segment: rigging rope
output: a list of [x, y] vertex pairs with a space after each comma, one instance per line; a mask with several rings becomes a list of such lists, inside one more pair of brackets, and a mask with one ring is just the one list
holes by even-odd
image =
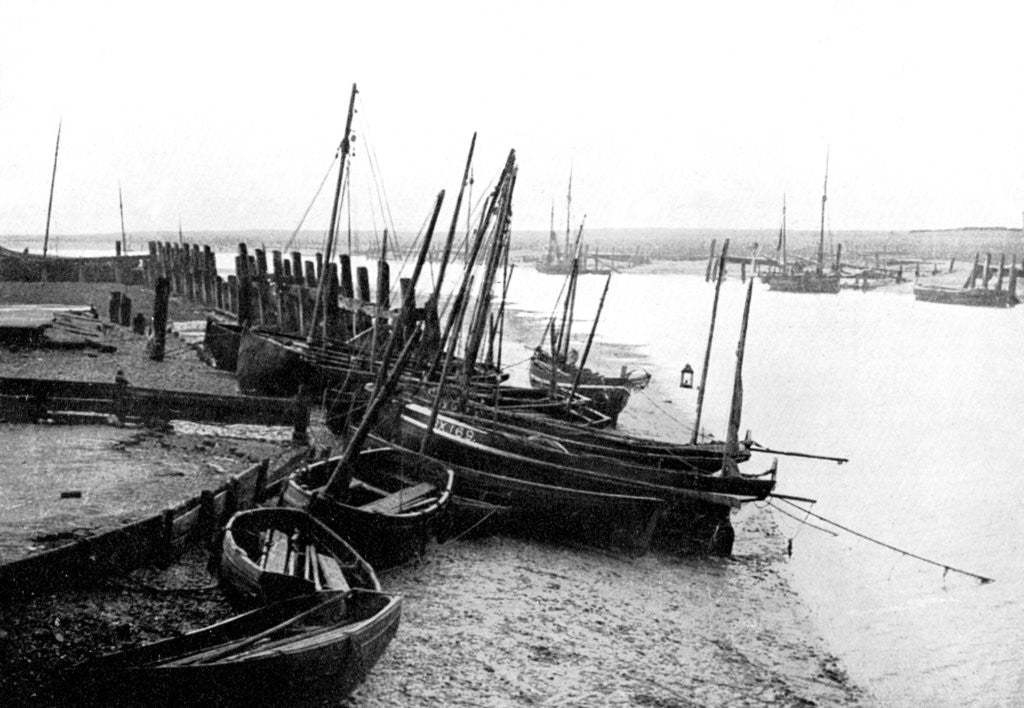
[[299, 223], [286, 243], [281, 250], [286, 253], [292, 245], [302, 227], [304, 222], [321, 192], [323, 187], [333, 168], [334, 163], [339, 159], [340, 150], [336, 152], [325, 173], [322, 180], [313, 197], [300, 219]]
[[977, 579], [983, 584], [994, 582], [994, 579], [929, 559], [878, 540], [828, 519], [785, 499], [781, 500], [803, 511], [808, 515], [832, 525], [846, 532], [906, 556], [943, 568], [945, 573], [951, 571], [966, 575]]

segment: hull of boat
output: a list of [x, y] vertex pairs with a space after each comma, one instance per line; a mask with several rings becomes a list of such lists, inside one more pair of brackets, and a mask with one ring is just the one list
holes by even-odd
[[215, 367], [222, 370], [234, 372], [237, 368], [239, 349], [242, 335], [241, 328], [237, 325], [229, 324], [208, 318], [204, 336], [204, 348], [213, 358]]
[[774, 291], [816, 294], [837, 294], [840, 290], [840, 280], [838, 276], [821, 274], [813, 272], [805, 272], [798, 274], [789, 274], [775, 273], [762, 276], [762, 280], [768, 285], [769, 289]]
[[979, 288], [960, 288], [918, 285], [914, 287], [914, 295], [916, 300], [935, 303], [997, 308], [1009, 308], [1018, 304], [1018, 298], [1008, 290], [1002, 290]]
[[503, 476], [549, 486], [603, 493], [657, 498], [667, 502], [662, 514], [665, 532], [659, 524], [658, 537], [674, 538], [676, 550], [729, 554], [732, 544], [729, 511], [749, 501], [766, 497], [775, 486], [772, 480], [679, 473], [621, 464], [609, 458], [590, 458], [544, 447], [524, 438], [498, 433], [440, 414], [426, 446], [421, 448], [427, 425], [423, 407], [405, 406], [392, 441], [409, 449], [424, 449], [426, 454], [456, 467], [491, 473], [499, 471]]
[[[297, 575], [269, 571], [260, 565], [260, 556], [266, 549], [261, 547], [262, 534], [271, 530], [283, 533], [285, 538], [300, 537], [303, 543], [313, 545], [322, 556], [328, 554], [338, 561], [348, 587], [380, 591], [380, 585], [373, 569], [350, 545], [324, 525], [303, 511], [287, 508], [260, 508], [237, 513], [228, 521], [223, 534], [220, 575], [243, 599], [268, 603], [318, 591], [313, 582]], [[344, 589], [327, 586], [327, 590]]]
[[145, 283], [145, 270], [149, 260], [149, 255], [104, 256], [98, 257], [68, 257], [23, 253], [0, 247], [0, 281], [44, 281], [63, 282], [76, 281], [121, 283], [129, 285]]
[[[94, 660], [80, 667], [69, 680], [69, 690], [78, 704], [114, 706], [255, 705], [318, 705], [344, 697], [362, 682], [388, 646], [397, 631], [401, 613], [401, 597], [357, 589], [349, 593], [320, 593], [299, 597], [260, 608], [199, 631]], [[271, 635], [266, 649], [261, 643], [246, 644], [249, 639], [300, 616], [308, 612], [303, 624], [290, 627], [291, 632]], [[203, 651], [209, 655], [229, 651], [233, 643], [245, 648], [216, 660], [196, 661]]]
[[[437, 533], [439, 522], [452, 494], [454, 476], [452, 470], [440, 463], [392, 449], [363, 450], [350, 471], [352, 481], [346, 499], [335, 499], [317, 491], [331, 478], [339, 458], [314, 463], [292, 475], [282, 495], [282, 505], [306, 510], [348, 542], [376, 569], [384, 569], [400, 565], [422, 554], [428, 543]], [[402, 489], [423, 482], [433, 484], [434, 490], [413, 509], [392, 513], [366, 506], [381, 497], [373, 489], [390, 494], [400, 493]]]

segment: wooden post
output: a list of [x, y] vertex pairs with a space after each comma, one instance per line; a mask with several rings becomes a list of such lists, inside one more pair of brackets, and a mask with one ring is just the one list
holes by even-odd
[[711, 240], [710, 252], [707, 264], [705, 278], [705, 282], [709, 282], [712, 275], [712, 270], [715, 259], [716, 239]]
[[226, 292], [227, 308], [232, 314], [238, 315], [238, 281], [237, 277], [233, 275], [228, 275]]
[[[361, 266], [356, 269], [359, 306], [370, 303], [370, 290], [368, 270], [365, 266]], [[356, 318], [356, 332], [365, 330], [370, 326], [369, 317], [360, 309]]]
[[218, 286], [217, 282], [219, 277], [217, 271], [216, 256], [209, 245], [204, 245], [203, 251], [204, 255], [206, 287], [206, 294], [207, 296], [206, 305], [211, 307], [218, 306]]
[[991, 258], [991, 254], [987, 252], [985, 262], [985, 267], [983, 279], [983, 288], [988, 290], [988, 286], [990, 278]]
[[121, 295], [119, 315], [119, 323], [126, 327], [131, 326], [132, 302], [131, 298], [125, 293]]
[[157, 281], [154, 305], [153, 326], [153, 344], [150, 354], [150, 358], [155, 361], [163, 361], [165, 348], [169, 296], [170, 292], [170, 281], [165, 277], [160, 277]]
[[239, 254], [237, 262], [238, 266], [237, 275], [238, 279], [237, 320], [239, 324], [244, 326], [253, 324], [252, 289], [252, 284], [250, 276], [249, 261], [246, 244], [243, 242], [238, 245]]
[[291, 283], [293, 282], [291, 265], [291, 261], [285, 260], [283, 263], [283, 274], [284, 278], [287, 283]]
[[121, 242], [116, 240], [115, 245], [115, 256], [119, 257], [122, 255], [121, 246]]
[[741, 265], [741, 282], [746, 284], [746, 266], [747, 262], [742, 260]]
[[269, 459], [265, 458], [258, 465], [255, 481], [253, 487], [253, 497], [249, 503], [252, 506], [257, 506], [265, 497], [267, 484], [267, 480], [269, 468]]
[[1005, 264], [1005, 253], [1002, 253], [1000, 259], [999, 270], [997, 280], [995, 287], [995, 291], [1001, 291], [1003, 288], [1003, 283]]
[[317, 285], [317, 274], [316, 267], [313, 261], [307, 260], [304, 262], [305, 268], [305, 285], [310, 288], [315, 288]]
[[304, 385], [300, 385], [294, 399], [294, 423], [292, 441], [293, 445], [304, 445], [308, 444], [308, 436], [307, 431], [310, 418], [310, 403], [306, 395]]
[[108, 319], [113, 324], [118, 324], [120, 321], [120, 303], [122, 295], [120, 291], [111, 291], [108, 307]]
[[145, 335], [147, 324], [145, 316], [141, 312], [137, 312], [132, 319], [132, 328], [134, 333], [138, 335]]
[[315, 255], [315, 263], [316, 267], [315, 272], [316, 280], [318, 283], [323, 276], [324, 262], [324, 257], [322, 253], [318, 252]]
[[1016, 254], [1012, 254], [1011, 259], [1011, 265], [1008, 282], [1007, 295], [1009, 304], [1016, 304], [1017, 280], [1017, 267]]
[[328, 341], [342, 338], [342, 326], [340, 320], [340, 314], [338, 302], [338, 290], [337, 265], [333, 263], [328, 263], [323, 277], [326, 277], [325, 286], [324, 339]]
[[296, 284], [302, 284], [303, 280], [303, 275], [302, 258], [301, 253], [297, 251], [293, 251], [291, 254], [291, 269], [293, 280]]
[[157, 243], [154, 241], [148, 241], [149, 257], [145, 271], [146, 284], [150, 287], [154, 287], [156, 278], [156, 269], [158, 261], [158, 254]]
[[225, 297], [225, 283], [221, 275], [217, 275], [215, 278], [215, 288], [216, 308], [222, 311], [226, 310]]
[[285, 273], [283, 268], [281, 251], [277, 250], [272, 250], [272, 259], [273, 275], [276, 281], [280, 282], [285, 277]]
[[[347, 254], [339, 255], [339, 261], [341, 269], [340, 274], [340, 286], [341, 296], [350, 302], [354, 297], [354, 292], [351, 262], [350, 256]], [[347, 338], [354, 335], [356, 325], [354, 313], [349, 312], [342, 320], [343, 329], [342, 336]]]

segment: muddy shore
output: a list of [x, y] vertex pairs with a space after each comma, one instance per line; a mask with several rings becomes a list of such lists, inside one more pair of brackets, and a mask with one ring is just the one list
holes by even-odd
[[[790, 590], [784, 545], [767, 510], [749, 507], [734, 519], [738, 537], [733, 559], [679, 558], [657, 552], [635, 559], [591, 548], [536, 542], [502, 535], [460, 539], [429, 548], [424, 558], [381, 576], [384, 589], [405, 596], [400, 632], [362, 687], [335, 705], [594, 706], [870, 705], [871, 698], [848, 680], [840, 664], [817, 635], [804, 603]], [[61, 680], [76, 663], [91, 656], [205, 626], [231, 615], [232, 609], [207, 567], [207, 554], [201, 548], [168, 568], [150, 567], [85, 588], [66, 590], [26, 600], [5, 600], [0, 618], [0, 692], [15, 705], [62, 705], [65, 701]], [[0, 351], [0, 375], [110, 381], [118, 368], [136, 385], [235, 393], [234, 378], [204, 365], [190, 348], [158, 365], [144, 356], [144, 340], [116, 328], [117, 353]], [[101, 284], [2, 284], [0, 302], [94, 303], [101, 310], [112, 286]], [[172, 299], [172, 319], [202, 319], [202, 313], [181, 308]], [[131, 295], [136, 303], [145, 303], [145, 291]], [[318, 442], [332, 444], [326, 433], [318, 430]]]

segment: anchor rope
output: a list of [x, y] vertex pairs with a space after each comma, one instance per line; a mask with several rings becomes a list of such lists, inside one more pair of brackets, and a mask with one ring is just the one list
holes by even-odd
[[944, 575], [951, 571], [978, 579], [982, 585], [994, 582], [992, 578], [958, 568], [936, 561], [932, 560], [884, 542], [857, 531], [810, 511], [789, 500], [779, 498], [783, 501], [803, 511], [808, 515], [820, 520], [858, 537], [894, 551], [901, 554], [944, 569]]

